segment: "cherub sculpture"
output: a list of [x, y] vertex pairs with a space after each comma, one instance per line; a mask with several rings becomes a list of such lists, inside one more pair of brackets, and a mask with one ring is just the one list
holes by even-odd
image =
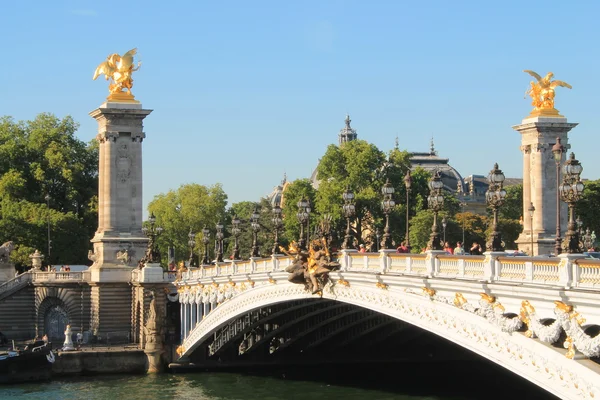
[[[108, 56], [106, 60], [97, 67], [92, 80], [96, 80], [101, 74], [105, 74], [105, 79], [110, 81], [109, 86], [110, 95], [108, 99], [114, 98], [119, 95], [120, 95], [134, 99], [131, 90], [133, 85], [132, 72], [139, 70], [142, 62], [138, 62], [137, 67], [134, 67], [134, 56], [137, 52], [136, 47], [121, 56], [115, 53]], [[126, 89], [126, 93], [122, 92]]]
[[555, 87], [560, 86], [571, 89], [573, 87], [565, 82], [558, 80], [552, 80], [554, 74], [551, 72], [547, 73], [543, 78], [535, 72], [530, 70], [523, 70], [535, 78], [538, 82], [530, 81], [530, 87], [526, 92], [525, 96], [529, 95], [532, 99], [532, 105], [534, 109], [530, 115], [559, 115], [554, 106], [555, 91]]

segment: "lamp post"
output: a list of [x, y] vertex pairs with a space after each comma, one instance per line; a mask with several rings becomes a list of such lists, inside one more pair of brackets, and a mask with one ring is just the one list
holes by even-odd
[[579, 161], [575, 159], [575, 154], [571, 152], [569, 160], [566, 161], [563, 167], [563, 171], [564, 177], [559, 189], [562, 200], [568, 204], [569, 212], [568, 229], [565, 238], [565, 249], [569, 253], [581, 253], [580, 243], [575, 220], [574, 210], [576, 202], [581, 198], [583, 192], [584, 186], [580, 179], [580, 175], [583, 169]]
[[409, 217], [410, 213], [409, 200], [409, 196], [411, 188], [412, 183], [412, 179], [410, 169], [408, 169], [406, 174], [404, 180], [406, 191], [406, 229], [405, 244], [409, 253], [411, 249], [409, 234]]
[[382, 207], [384, 215], [385, 215], [386, 223], [384, 228], [383, 241], [381, 244], [381, 249], [390, 249], [391, 243], [391, 236], [389, 222], [389, 215], [395, 206], [395, 203], [392, 197], [395, 191], [394, 187], [393, 187], [388, 178], [382, 188], [383, 199], [382, 203]]
[[376, 236], [376, 251], [379, 251], [380, 245], [381, 233], [379, 229], [380, 228], [376, 228], [375, 234]]
[[240, 258], [239, 246], [238, 242], [238, 238], [241, 232], [240, 223], [241, 223], [240, 219], [236, 216], [234, 216], [232, 220], [232, 227], [231, 231], [234, 238], [234, 245], [232, 255], [232, 259], [235, 260], [239, 260]]
[[437, 169], [427, 185], [429, 185], [430, 193], [428, 197], [428, 208], [433, 212], [434, 216], [432, 227], [432, 231], [428, 245], [430, 250], [442, 250], [442, 246], [440, 242], [439, 231], [437, 223], [438, 212], [443, 208], [444, 198], [442, 194], [443, 183], [441, 179], [440, 173]]
[[349, 249], [353, 248], [354, 237], [353, 237], [350, 224], [350, 220], [355, 214], [355, 206], [353, 202], [355, 195], [348, 186], [342, 196], [344, 201], [343, 210], [344, 215], [347, 223], [346, 232], [342, 246], [342, 249]]
[[492, 208], [493, 214], [493, 221], [492, 232], [487, 244], [487, 250], [496, 251], [503, 251], [503, 245], [500, 231], [498, 229], [498, 209], [503, 203], [506, 196], [506, 192], [503, 188], [503, 184], [505, 177], [502, 171], [498, 168], [498, 164], [496, 162], [493, 167], [488, 176], [488, 189], [486, 192], [486, 201], [489, 207]]
[[584, 236], [583, 235], [583, 231], [582, 228], [583, 222], [580, 218], [580, 216], [577, 216], [576, 220], [577, 230], [580, 237]]
[[297, 202], [298, 210], [297, 217], [300, 224], [300, 235], [298, 244], [300, 249], [306, 250], [307, 242], [304, 236], [304, 225], [307, 225], [306, 231], [307, 237], [309, 234], [309, 229], [308, 225], [309, 219], [309, 215], [311, 210], [310, 207], [310, 202], [304, 198]]
[[203, 265], [209, 265], [210, 263], [209, 248], [210, 237], [210, 233], [209, 229], [205, 226], [202, 230], [203, 238], [202, 236], [202, 241], [204, 245], [204, 252], [203, 257], [201, 263]]
[[216, 233], [215, 237], [216, 239], [216, 244], [215, 248], [216, 252], [216, 262], [223, 262], [223, 240], [224, 236], [223, 231], [223, 226], [224, 225], [219, 222], [217, 222], [216, 227]]
[[159, 250], [156, 241], [163, 231], [163, 227], [156, 227], [156, 217], [152, 212], [148, 219], [150, 226], [141, 228], [143, 232], [149, 239], [149, 240], [146, 254], [144, 258], [146, 263], [159, 263], [161, 258]]
[[50, 263], [51, 247], [51, 240], [50, 219], [50, 208], [49, 203], [51, 198], [50, 198], [49, 194], [46, 194], [44, 198], [46, 200], [47, 206], [47, 257], [48, 263]]
[[[446, 217], [443, 217], [442, 221], [443, 233], [443, 243], [445, 246], [446, 240], [446, 233], [447, 221]], [[464, 246], [464, 243], [463, 244]]]
[[561, 229], [560, 206], [560, 191], [559, 187], [560, 183], [560, 165], [562, 161], [562, 154], [564, 153], [565, 149], [561, 143], [561, 139], [557, 136], [556, 142], [552, 148], [552, 152], [554, 156], [556, 167], [556, 227], [555, 250], [555, 255], [557, 256], [562, 253], [561, 238]]
[[277, 203], [272, 209], [272, 220], [274, 232], [274, 239], [273, 252], [272, 250], [273, 255], [279, 254], [279, 230], [282, 225], [282, 221], [281, 217], [282, 211], [279, 205]]
[[191, 228], [190, 231], [188, 235], [189, 241], [188, 239], [188, 243], [190, 250], [190, 252], [188, 266], [191, 267], [195, 266], [194, 263], [194, 247], [196, 243], [195, 238], [195, 232], [194, 234]]
[[530, 218], [530, 229], [531, 249], [531, 256], [534, 256], [534, 245], [533, 226], [533, 220], [535, 209], [535, 208], [532, 202], [531, 202], [529, 207], [528, 210]]
[[256, 257], [256, 258], [260, 257], [259, 253], [258, 234], [259, 230], [260, 232], [260, 228], [259, 219], [260, 215], [256, 206], [255, 207], [253, 212], [251, 215], [251, 226], [253, 234], [253, 240], [251, 253], [251, 257]]

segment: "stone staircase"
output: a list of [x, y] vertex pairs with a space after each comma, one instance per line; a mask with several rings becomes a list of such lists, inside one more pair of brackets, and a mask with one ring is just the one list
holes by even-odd
[[32, 280], [32, 273], [28, 271], [0, 285], [0, 301], [5, 298], [11, 295], [30, 284]]

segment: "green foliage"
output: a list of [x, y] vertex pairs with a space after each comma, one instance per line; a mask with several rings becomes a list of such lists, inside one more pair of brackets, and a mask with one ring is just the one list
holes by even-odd
[[523, 229], [523, 225], [521, 224], [519, 220], [503, 218], [499, 218], [499, 227], [506, 249], [517, 249], [517, 246], [515, 242], [517, 240]]
[[[0, 117], [0, 242], [13, 240], [17, 247], [12, 257], [19, 269], [31, 264], [28, 255], [35, 248], [47, 254], [48, 221], [50, 225], [52, 245], [50, 258], [44, 260], [53, 264], [77, 264], [87, 262], [87, 250], [91, 247], [89, 242], [97, 226], [97, 187], [98, 149], [96, 141], [86, 144], [74, 136], [78, 126], [70, 116], [60, 119], [51, 114], [39, 114], [34, 120], [16, 122], [10, 117]], [[49, 204], [44, 199], [46, 195], [50, 196]]]
[[[303, 198], [310, 201], [311, 206], [310, 223], [314, 227], [314, 221], [318, 220], [320, 210], [315, 189], [313, 188], [309, 179], [299, 179], [287, 185], [283, 194], [283, 204], [281, 205], [283, 212], [283, 230], [286, 234], [282, 235], [283, 243], [286, 241], [298, 240], [300, 233], [300, 224], [297, 218], [298, 209], [297, 202]], [[304, 231], [304, 235], [308, 234]]]
[[510, 219], [519, 221], [520, 218], [523, 217], [523, 188], [521, 184], [509, 186], [505, 189], [507, 193], [505, 200], [503, 204], [499, 210], [499, 217], [506, 219]]
[[593, 181], [588, 181], [584, 183], [585, 186], [581, 200], [576, 203], [575, 210], [576, 215], [579, 216], [583, 223], [582, 228], [583, 226], [584, 231], [587, 227], [598, 235], [600, 231], [600, 212], [597, 211], [600, 209], [600, 180]]
[[[256, 206], [259, 216], [258, 221], [260, 228], [257, 234], [257, 241], [259, 248], [259, 255], [266, 257], [272, 254], [273, 241], [274, 241], [272, 225], [272, 209], [268, 200], [264, 198], [258, 203], [246, 201], [233, 204], [227, 212], [229, 216], [228, 221], [231, 221], [235, 214], [241, 221], [240, 226], [241, 232], [238, 239], [238, 244], [240, 251], [240, 259], [248, 259], [251, 253], [253, 242], [253, 233], [251, 225], [251, 216]], [[225, 256], [229, 257], [233, 254], [234, 240], [230, 235]]]
[[205, 186], [197, 184], [183, 184], [176, 190], [155, 196], [148, 206], [148, 211], [156, 216], [156, 226], [163, 227], [164, 232], [157, 241], [164, 263], [166, 262], [167, 248], [172, 245], [175, 249], [175, 256], [177, 261], [188, 260], [190, 252], [188, 235], [190, 230], [196, 234], [195, 241], [194, 254], [205, 251], [202, 241], [202, 230], [205, 226], [211, 231], [209, 246], [210, 251], [214, 250], [215, 226], [218, 222], [226, 223], [226, 214], [225, 209], [227, 202], [227, 196], [224, 192], [221, 185]]
[[[381, 205], [382, 199], [381, 189], [388, 178], [395, 191], [393, 198], [397, 205], [390, 214], [390, 222], [393, 243], [398, 244], [405, 238], [406, 214], [406, 189], [404, 181], [405, 174], [410, 167], [409, 152], [393, 149], [387, 156], [374, 145], [361, 140], [355, 140], [338, 146], [330, 145], [321, 160], [317, 172], [320, 183], [317, 195], [317, 209], [321, 215], [331, 214], [337, 238], [337, 246], [342, 241], [345, 233], [345, 223], [342, 210], [343, 202], [342, 195], [347, 186], [354, 192], [356, 214], [352, 220], [355, 236], [358, 242], [375, 243], [375, 229], [382, 231], [385, 224], [384, 214]], [[426, 207], [428, 191], [427, 184], [430, 174], [418, 167], [412, 174], [412, 183], [409, 199], [410, 214], [412, 215]]]
[[[425, 209], [417, 212], [410, 220], [410, 240], [411, 248], [413, 253], [418, 253], [427, 247], [427, 245], [431, 232], [433, 221], [433, 212], [427, 209]], [[441, 233], [441, 216], [438, 222], [438, 224]]]
[[463, 227], [464, 229], [464, 241], [463, 245], [467, 252], [473, 243], [474, 242], [478, 242], [485, 250], [486, 237], [487, 217], [469, 212], [465, 212], [463, 213], [457, 213], [452, 219], [448, 219], [453, 223], [450, 223], [447, 229], [447, 240], [453, 248], [456, 247], [456, 243], [459, 241], [463, 242]]

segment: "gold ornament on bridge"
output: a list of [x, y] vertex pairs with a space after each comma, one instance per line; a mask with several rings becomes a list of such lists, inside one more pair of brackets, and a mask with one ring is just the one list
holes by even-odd
[[137, 103], [132, 94], [131, 89], [133, 85], [132, 73], [140, 69], [141, 63], [139, 61], [136, 68], [134, 65], [134, 56], [137, 52], [136, 47], [121, 56], [115, 53], [108, 56], [106, 60], [99, 65], [96, 69], [93, 78], [95, 81], [101, 74], [105, 74], [105, 79], [110, 81], [109, 86], [110, 95], [106, 99], [110, 101], [133, 102]]
[[555, 90], [556, 86], [562, 86], [570, 89], [573, 87], [565, 82], [558, 80], [552, 80], [554, 75], [552, 72], [548, 72], [543, 78], [535, 72], [530, 70], [523, 70], [527, 73], [536, 78], [537, 82], [531, 81], [530, 86], [526, 92], [525, 97], [529, 95], [532, 99], [532, 105], [534, 108], [530, 114], [530, 117], [541, 116], [555, 116], [562, 117], [554, 106]]

